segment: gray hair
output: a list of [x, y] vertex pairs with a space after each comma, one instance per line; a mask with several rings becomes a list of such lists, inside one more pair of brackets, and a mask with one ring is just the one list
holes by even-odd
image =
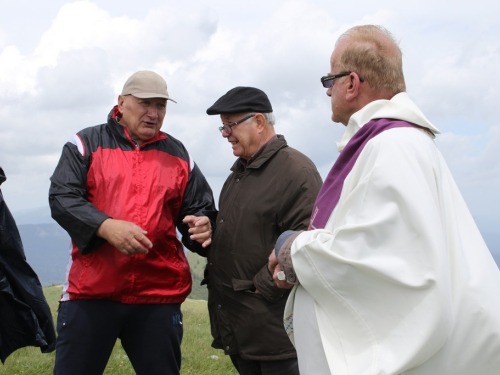
[[275, 118], [275, 116], [273, 112], [268, 112], [270, 113], [262, 113], [265, 118], [267, 123], [270, 125], [274, 125], [276, 121]]
[[[266, 123], [270, 125], [274, 125], [276, 121], [275, 118], [275, 116], [273, 112], [268, 112], [270, 113], [261, 113], [264, 117], [266, 121]], [[249, 112], [243, 115], [246, 116], [247, 116], [251, 114], [255, 114], [257, 112]]]

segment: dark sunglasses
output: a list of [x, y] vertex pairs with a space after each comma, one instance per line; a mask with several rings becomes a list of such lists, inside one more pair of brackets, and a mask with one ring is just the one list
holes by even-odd
[[[346, 71], [348, 72], [345, 72], [337, 74], [330, 76], [325, 76], [321, 77], [321, 82], [324, 88], [330, 88], [333, 86], [334, 82], [335, 79], [343, 77], [348, 75], [352, 73], [350, 71]], [[361, 80], [359, 81], [364, 82], [364, 80], [360, 77], [358, 78]]]

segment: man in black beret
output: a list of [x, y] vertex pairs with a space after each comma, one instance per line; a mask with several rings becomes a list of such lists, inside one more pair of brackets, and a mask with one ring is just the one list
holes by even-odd
[[209, 293], [209, 308], [214, 347], [222, 349], [231, 359], [238, 372], [243, 375], [264, 374], [299, 374], [296, 353], [283, 327], [283, 312], [289, 292], [277, 287], [268, 268], [268, 256], [280, 234], [287, 230], [307, 230], [313, 205], [322, 182], [315, 165], [305, 155], [288, 146], [283, 135], [276, 135], [274, 127], [275, 119], [272, 106], [266, 94], [261, 90], [251, 87], [236, 87], [229, 91], [214, 103], [206, 112], [210, 115], [221, 115], [222, 125], [219, 130], [232, 147], [233, 153], [238, 158], [234, 164], [220, 194], [217, 222], [208, 256], [208, 264], [205, 272]]

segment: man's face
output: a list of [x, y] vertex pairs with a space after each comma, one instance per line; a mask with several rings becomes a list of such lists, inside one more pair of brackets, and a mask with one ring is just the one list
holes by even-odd
[[[232, 145], [233, 154], [246, 160], [249, 160], [254, 153], [260, 148], [260, 140], [256, 122], [255, 121], [255, 117], [253, 117], [231, 128], [231, 134], [228, 134], [224, 131], [221, 135], [229, 141]], [[221, 119], [223, 124], [230, 124], [242, 119], [247, 114], [221, 114]]]
[[[349, 76], [344, 76], [334, 80], [333, 86], [327, 89], [326, 93], [331, 99], [332, 121], [346, 125], [348, 123], [350, 116], [346, 109], [347, 104], [345, 98], [346, 94], [345, 85], [348, 84]], [[330, 72], [328, 75], [332, 75], [342, 73], [337, 64], [341, 55], [343, 47], [346, 41], [342, 41], [335, 49], [332, 54], [330, 62]]]
[[118, 104], [122, 117], [119, 123], [126, 127], [132, 140], [136, 141], [139, 145], [151, 139], [157, 134], [161, 127], [166, 113], [166, 103], [167, 99], [161, 98], [151, 98], [143, 99], [137, 98], [132, 95], [121, 96], [121, 94], [118, 99]]

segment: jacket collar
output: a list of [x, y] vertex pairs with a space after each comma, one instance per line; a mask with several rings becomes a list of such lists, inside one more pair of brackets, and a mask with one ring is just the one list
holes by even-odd
[[240, 158], [238, 158], [231, 168], [231, 171], [234, 171], [238, 169], [255, 169], [259, 168], [266, 162], [275, 154], [280, 150], [285, 147], [287, 147], [287, 143], [283, 135], [277, 135], [277, 139], [270, 143], [255, 160], [252, 161], [250, 165], [246, 166], [246, 161]]

